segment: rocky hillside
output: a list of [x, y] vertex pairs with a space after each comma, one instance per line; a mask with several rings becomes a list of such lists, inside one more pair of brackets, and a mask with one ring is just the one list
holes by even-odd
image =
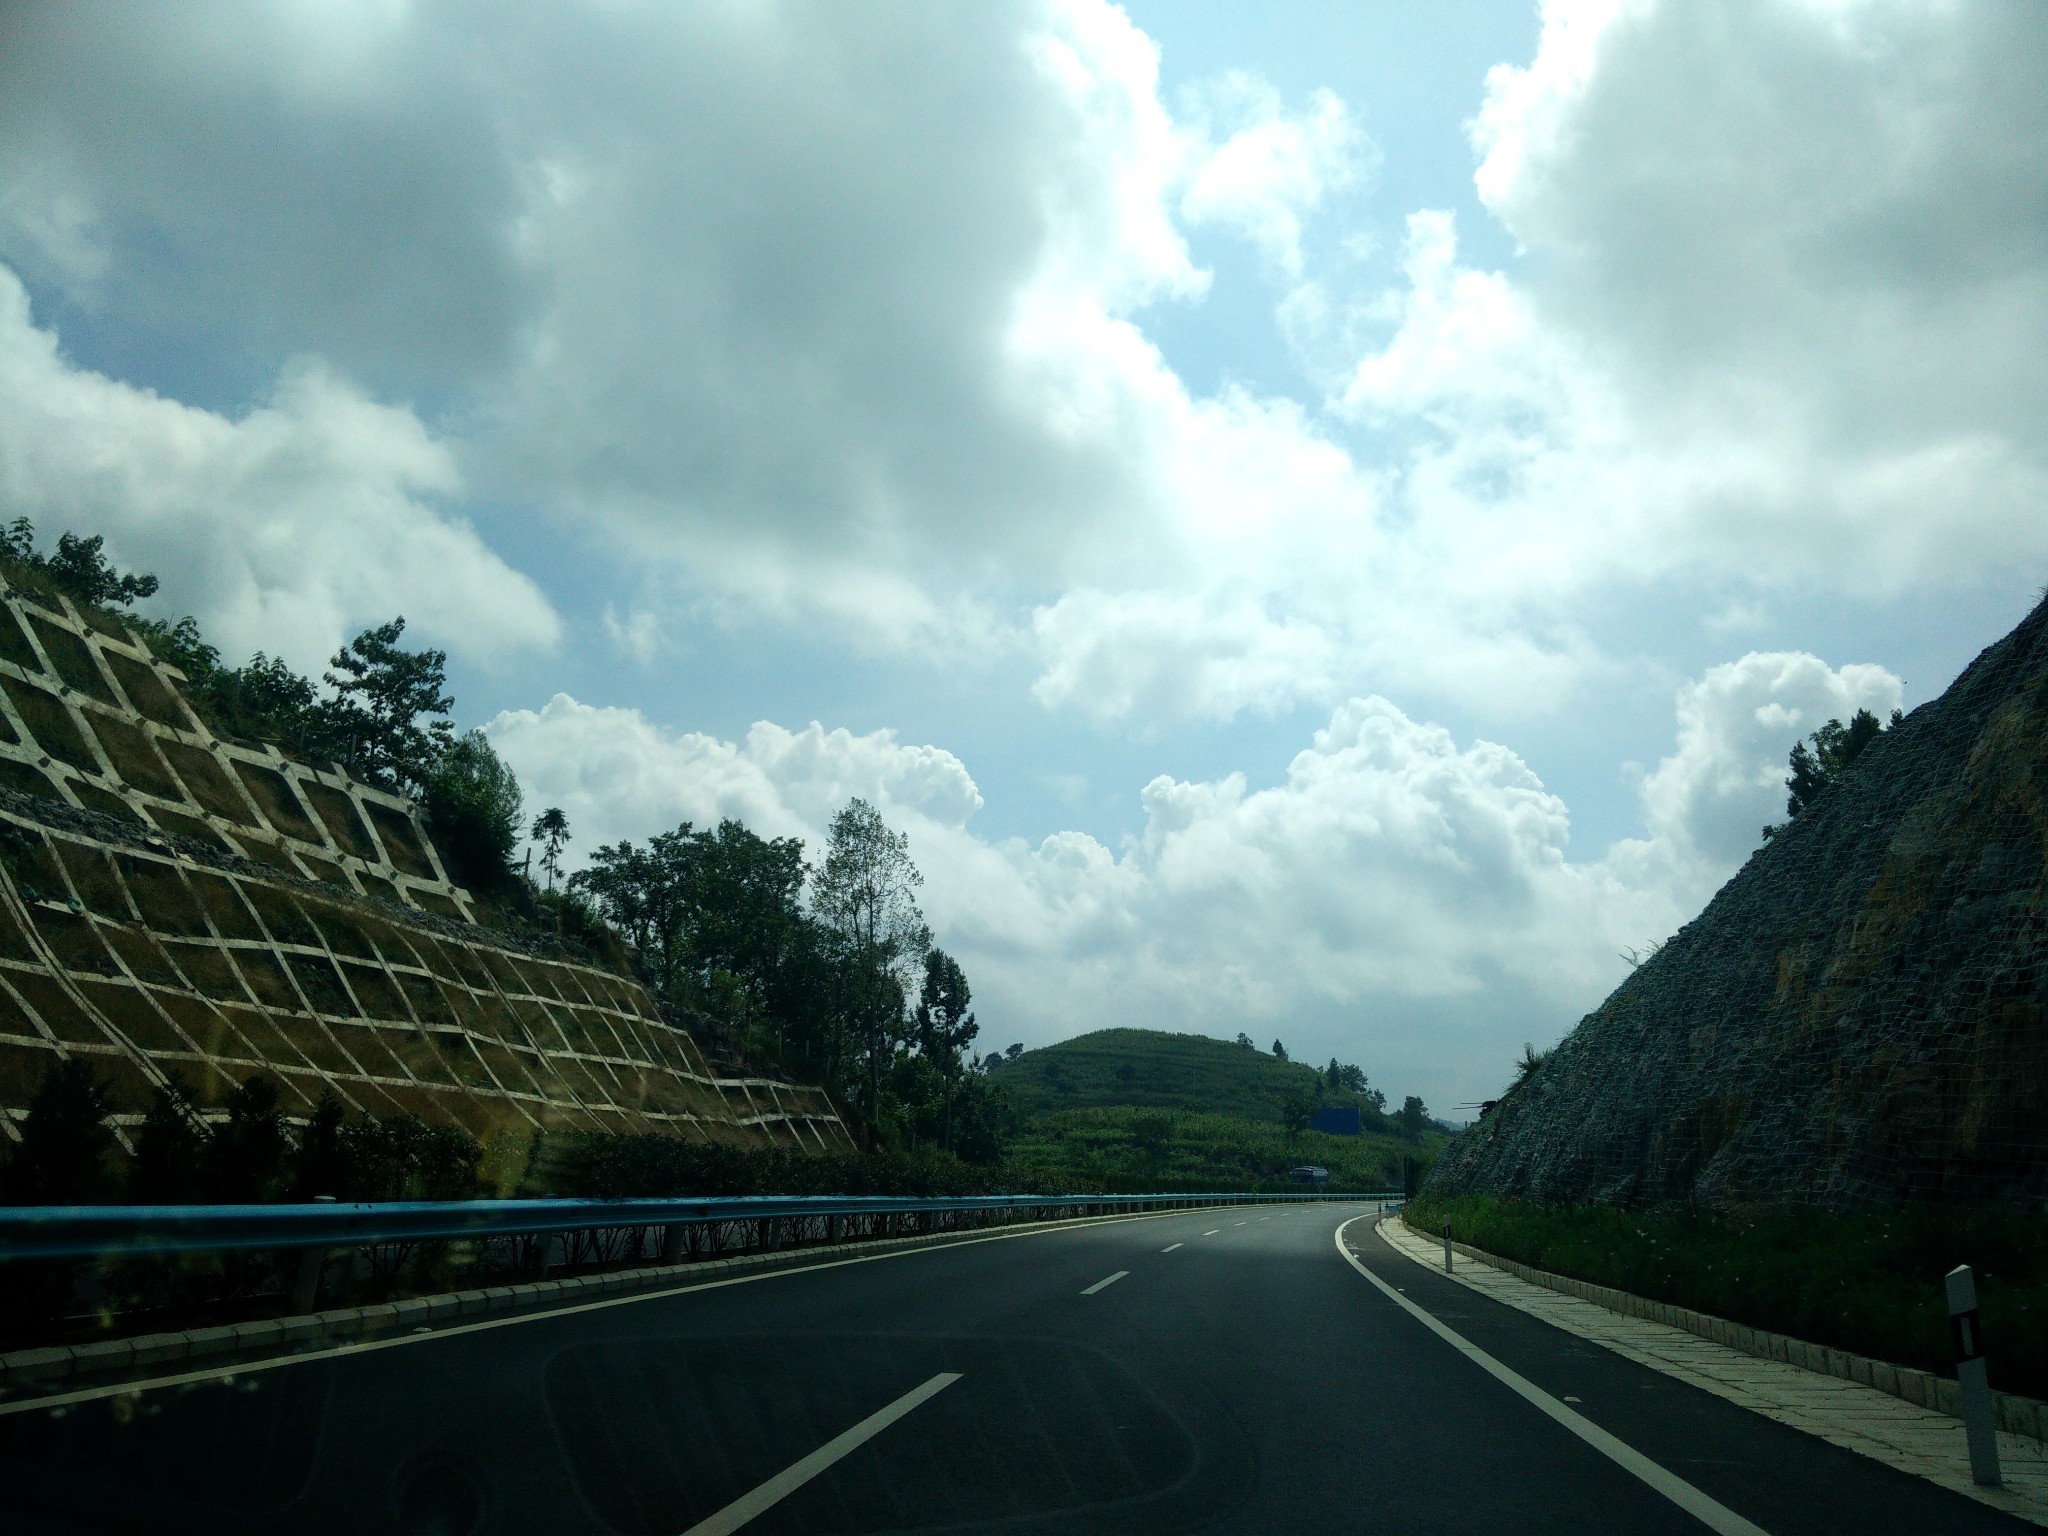
[[0, 589], [0, 1136], [9, 1137], [52, 1060], [84, 1055], [112, 1092], [122, 1136], [138, 1121], [154, 1086], [175, 1073], [208, 1105], [253, 1072], [275, 1079], [295, 1116], [329, 1093], [353, 1111], [465, 1126], [511, 1165], [538, 1129], [658, 1131], [704, 1140], [846, 1150], [851, 1140], [824, 1092], [713, 1071], [687, 1033], [666, 1022], [640, 983], [479, 926], [474, 901], [446, 872], [412, 804], [329, 765], [297, 761], [273, 745], [220, 738], [184, 700], [181, 680], [110, 615], [45, 593]]
[[1539, 1072], [1445, 1151], [1429, 1185], [1434, 1193], [1492, 1192], [1552, 1202], [1721, 1207], [1800, 1202], [1839, 1210], [1920, 1201], [1995, 1203], [2038, 1212], [2048, 1207], [2048, 741], [2048, 602], [1983, 654], [1946, 693], [1877, 739], [1834, 785], [1750, 859], [1713, 902], [1574, 1030]]

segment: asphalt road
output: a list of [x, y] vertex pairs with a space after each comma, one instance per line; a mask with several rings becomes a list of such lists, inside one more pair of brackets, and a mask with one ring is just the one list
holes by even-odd
[[[405, 1344], [119, 1397], [0, 1416], [0, 1521], [12, 1532], [615, 1532], [630, 1536], [979, 1530], [1023, 1533], [1700, 1532], [1711, 1528], [1439, 1336], [1347, 1262], [1332, 1236], [1358, 1207], [1313, 1205], [1179, 1214], [926, 1249], [408, 1340]], [[1455, 1285], [1393, 1253], [1361, 1221], [1346, 1233], [1364, 1266], [1450, 1329], [1736, 1519], [1774, 1535], [2026, 1531], [2031, 1527], [1661, 1376]]]

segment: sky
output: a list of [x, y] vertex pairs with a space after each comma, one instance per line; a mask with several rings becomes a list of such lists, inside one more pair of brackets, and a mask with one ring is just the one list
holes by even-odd
[[159, 574], [158, 614], [192, 614], [231, 657], [262, 650], [316, 672], [341, 639], [395, 614], [449, 657], [460, 725], [485, 729], [538, 808], [568, 812], [571, 852], [724, 816], [817, 846], [834, 809], [860, 794], [909, 836], [936, 940], [966, 966], [988, 1048], [1128, 1025], [1283, 1041], [1296, 1059], [1341, 1058], [1447, 1116], [1502, 1089], [1523, 1044], [1555, 1042], [1742, 865], [1782, 806], [1788, 749], [1829, 717], [1924, 704], [2036, 602], [2048, 569], [2048, 7], [1853, 0], [1412, 5], [998, 0], [959, 4], [585, 4], [15, 4], [0, 13], [0, 514], [105, 535], [117, 564]]

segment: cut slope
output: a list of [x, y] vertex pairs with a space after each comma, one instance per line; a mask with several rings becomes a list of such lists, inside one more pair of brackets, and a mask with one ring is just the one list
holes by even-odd
[[2038, 1212], [2048, 1203], [2048, 602], [1983, 653], [1946, 693], [1879, 737], [1837, 782], [1751, 858], [1705, 909], [1562, 1042], [1542, 1069], [1446, 1151], [1431, 1180], [1432, 1191], [1492, 1193], [1565, 1203], [1804, 1203], [1842, 1209], [1921, 1201], [1996, 1202]]
[[529, 948], [471, 922], [472, 899], [446, 876], [412, 804], [331, 767], [298, 762], [267, 746], [218, 739], [179, 697], [179, 680], [109, 616], [55, 597], [0, 591], [0, 1134], [9, 1137], [54, 1058], [87, 1056], [113, 1092], [123, 1133], [139, 1119], [152, 1086], [177, 1073], [209, 1104], [254, 1071], [275, 1078], [295, 1115], [328, 1092], [358, 1111], [459, 1124], [491, 1143], [544, 1129], [663, 1131], [705, 1139], [847, 1149], [851, 1139], [822, 1091], [713, 1073], [687, 1034], [667, 1022], [639, 982]]

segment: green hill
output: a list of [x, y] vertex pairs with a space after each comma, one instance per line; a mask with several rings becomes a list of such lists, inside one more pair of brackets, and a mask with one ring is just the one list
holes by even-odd
[[1328, 1090], [1319, 1071], [1305, 1064], [1279, 1060], [1265, 1052], [1205, 1036], [1134, 1029], [1108, 1029], [1026, 1052], [995, 1070], [994, 1077], [1021, 1118], [1035, 1122], [1057, 1112], [1108, 1107], [1156, 1108], [1233, 1115], [1276, 1125], [1284, 1123], [1283, 1106], [1291, 1096], [1302, 1096], [1316, 1104], [1361, 1104], [1364, 1131], [1394, 1129], [1355, 1093]]
[[1293, 1189], [1287, 1170], [1306, 1163], [1328, 1169], [1332, 1189], [1351, 1191], [1402, 1189], [1406, 1177], [1423, 1173], [1447, 1140], [1442, 1132], [1430, 1128], [1415, 1142], [1374, 1131], [1354, 1137], [1287, 1131], [1277, 1124], [1244, 1116], [1191, 1111], [1102, 1107], [1058, 1112], [1025, 1126], [1005, 1150], [1009, 1174], [1019, 1188], [1147, 1192]]
[[[1277, 1059], [1268, 1052], [1204, 1036], [1134, 1029], [1109, 1029], [1024, 1053], [992, 1071], [1012, 1121], [1005, 1161], [1020, 1187], [1119, 1190], [1249, 1190], [1289, 1188], [1287, 1169], [1304, 1163], [1327, 1167], [1333, 1187], [1349, 1190], [1395, 1188], [1427, 1168], [1447, 1139], [1433, 1123], [1412, 1140], [1365, 1095], [1329, 1087], [1316, 1067]], [[1362, 1135], [1340, 1136], [1286, 1127], [1289, 1102], [1298, 1109], [1357, 1105]]]

